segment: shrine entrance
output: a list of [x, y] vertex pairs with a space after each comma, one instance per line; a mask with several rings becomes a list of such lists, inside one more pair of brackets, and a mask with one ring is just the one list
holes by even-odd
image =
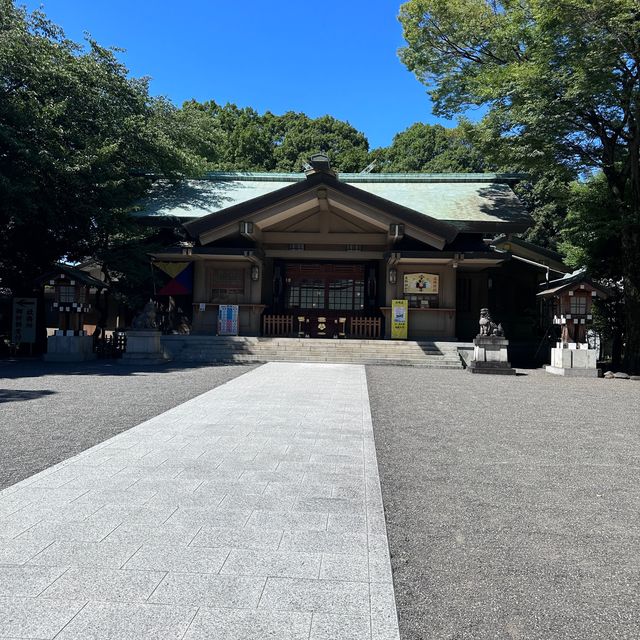
[[283, 265], [284, 277], [284, 309], [293, 316], [295, 334], [301, 337], [326, 338], [343, 338], [350, 333], [354, 318], [369, 315], [375, 302], [376, 288], [375, 268], [363, 263], [358, 264], [340, 263], [287, 263]]

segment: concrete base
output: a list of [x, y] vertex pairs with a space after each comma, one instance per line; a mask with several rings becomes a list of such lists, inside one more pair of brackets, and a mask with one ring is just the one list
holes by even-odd
[[478, 335], [474, 340], [474, 345], [473, 358], [469, 364], [467, 370], [472, 373], [482, 373], [504, 375], [516, 375], [516, 370], [512, 368], [508, 359], [508, 346], [509, 342], [506, 338], [498, 336], [484, 336]]
[[557, 375], [592, 378], [597, 377], [601, 377], [601, 371], [597, 369], [597, 353], [594, 349], [589, 349], [587, 344], [564, 344], [559, 342], [556, 347], [551, 349], [551, 364], [545, 366], [545, 370], [550, 373]]
[[545, 369], [548, 373], [570, 377], [593, 378], [602, 377], [602, 370], [597, 368], [589, 369], [585, 369], [565, 367], [558, 367], [551, 365], [545, 365]]
[[466, 369], [471, 373], [478, 373], [502, 375], [516, 375], [516, 369], [512, 368], [509, 362], [503, 363], [480, 362], [472, 361]]
[[165, 363], [170, 360], [162, 347], [160, 340], [161, 336], [161, 332], [153, 330], [131, 330], [126, 332], [127, 338], [126, 350], [122, 357], [122, 364], [129, 365], [156, 365]]
[[43, 357], [44, 361], [49, 362], [81, 362], [90, 361], [96, 359], [96, 355], [93, 351], [93, 337], [85, 335], [61, 335], [57, 334], [48, 337], [47, 342], [47, 352]]

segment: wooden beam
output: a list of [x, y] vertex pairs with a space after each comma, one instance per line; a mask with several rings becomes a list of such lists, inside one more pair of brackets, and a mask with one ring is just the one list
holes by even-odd
[[361, 233], [327, 232], [323, 233], [307, 232], [273, 232], [265, 231], [262, 235], [262, 242], [273, 244], [292, 244], [296, 243], [313, 244], [348, 244], [379, 245], [386, 246], [388, 239], [387, 234], [369, 233]]

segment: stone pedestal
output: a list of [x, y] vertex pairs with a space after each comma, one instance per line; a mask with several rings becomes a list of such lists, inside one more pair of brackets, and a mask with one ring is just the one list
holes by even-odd
[[126, 332], [127, 339], [126, 350], [122, 358], [122, 363], [130, 365], [152, 365], [166, 363], [169, 359], [161, 345], [161, 332], [154, 330], [130, 330]]
[[566, 343], [558, 342], [556, 346], [551, 349], [551, 364], [545, 366], [545, 370], [551, 374], [578, 377], [599, 377], [602, 373], [597, 367], [597, 353], [594, 349], [589, 349], [586, 343]]
[[474, 340], [474, 350], [473, 357], [467, 369], [472, 373], [482, 373], [508, 375], [516, 375], [516, 370], [512, 368], [508, 359], [508, 347], [509, 341], [504, 337], [492, 335], [488, 336], [478, 335]]
[[47, 352], [42, 358], [47, 362], [82, 362], [94, 360], [97, 357], [93, 350], [93, 337], [85, 334], [84, 332], [79, 333], [71, 331], [67, 331], [57, 330], [55, 334], [47, 338]]

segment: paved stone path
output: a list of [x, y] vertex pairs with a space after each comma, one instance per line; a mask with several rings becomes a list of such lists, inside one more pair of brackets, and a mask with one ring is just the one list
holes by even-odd
[[364, 366], [272, 363], [265, 365], [0, 492], [0, 638], [110, 640], [165, 639], [288, 640], [399, 640], [383, 509]]

